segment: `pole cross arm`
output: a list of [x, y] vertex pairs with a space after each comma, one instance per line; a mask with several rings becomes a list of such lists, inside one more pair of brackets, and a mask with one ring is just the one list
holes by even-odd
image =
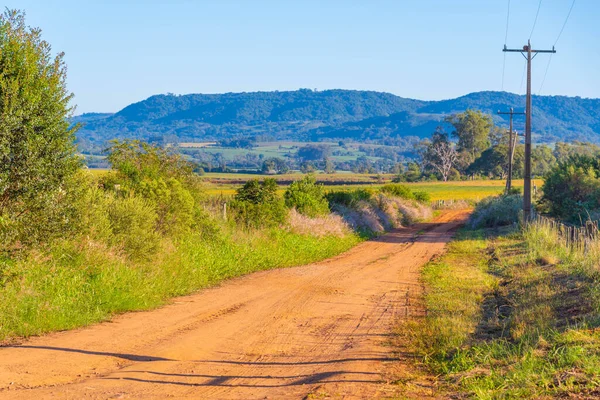
[[[517, 52], [521, 53], [529, 51], [528, 49], [528, 45], [526, 45], [521, 49], [510, 49], [505, 45], [504, 44], [503, 52]], [[533, 53], [556, 53], [555, 47], [553, 46], [552, 50], [537, 50], [531, 49], [530, 51]]]

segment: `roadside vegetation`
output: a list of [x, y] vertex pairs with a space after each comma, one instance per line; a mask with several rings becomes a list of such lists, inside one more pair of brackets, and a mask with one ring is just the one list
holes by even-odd
[[[524, 227], [518, 225], [519, 195], [511, 195], [479, 202], [468, 226], [459, 232], [449, 246], [447, 253], [424, 268], [422, 277], [426, 291], [423, 299], [427, 314], [398, 326], [398, 341], [408, 343], [408, 348], [416, 356], [417, 374], [399, 379], [407, 393], [415, 392], [417, 386], [411, 383], [432, 375], [436, 394], [449, 395], [461, 394], [480, 399], [580, 397], [594, 398], [600, 395], [600, 337], [597, 330], [600, 325], [600, 241], [596, 232], [583, 227], [577, 234], [557, 221], [540, 218]], [[554, 168], [553, 174], [571, 179], [575, 170], [562, 165]], [[562, 184], [561, 178], [555, 177], [552, 187]]]
[[358, 202], [344, 205], [347, 214], [335, 211], [338, 204], [331, 198], [342, 195], [329, 193], [310, 174], [297, 179], [281, 194], [274, 179], [249, 180], [230, 198], [209, 197], [196, 166], [171, 148], [133, 140], [111, 140], [105, 152], [111, 170], [98, 175], [83, 168], [74, 144], [77, 127], [69, 125], [71, 95], [66, 88], [66, 68], [60, 55], [53, 57], [49, 45], [42, 40], [39, 30], [27, 27], [22, 13], [8, 10], [0, 16], [0, 102], [0, 277], [0, 340], [83, 326], [125, 311], [147, 309], [161, 305], [171, 297], [186, 294], [229, 278], [255, 271], [309, 263], [333, 256], [388, 228], [398, 227], [430, 216], [431, 212], [423, 195], [416, 196], [406, 188], [404, 198], [372, 190]]

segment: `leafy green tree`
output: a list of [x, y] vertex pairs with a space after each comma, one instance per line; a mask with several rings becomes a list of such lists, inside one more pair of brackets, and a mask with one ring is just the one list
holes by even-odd
[[330, 146], [326, 145], [320, 145], [310, 144], [300, 148], [297, 153], [297, 157], [305, 161], [313, 161], [320, 160], [330, 155]]
[[600, 155], [600, 146], [591, 143], [576, 141], [571, 143], [557, 142], [553, 153], [558, 162], [564, 162], [568, 161], [571, 157], [576, 156], [583, 156], [596, 157]]
[[421, 179], [422, 175], [422, 172], [417, 162], [409, 162], [407, 165], [407, 169], [404, 175], [405, 177], [406, 182], [415, 182]]
[[542, 177], [546, 175], [552, 168], [556, 163], [556, 158], [553, 153], [551, 148], [546, 145], [537, 145], [532, 150], [532, 172], [534, 176], [538, 177]]
[[73, 95], [68, 92], [66, 82], [66, 68], [62, 52], [53, 57], [50, 45], [42, 39], [41, 30], [26, 26], [24, 12], [6, 10], [0, 17], [0, 242], [9, 247], [16, 243], [23, 245], [47, 240], [57, 234], [63, 234], [75, 225], [73, 203], [76, 187], [71, 185], [82, 163], [75, 153], [74, 136], [77, 126], [70, 127], [68, 120], [74, 109], [69, 105]]
[[472, 110], [470, 109], [462, 113], [455, 114], [446, 118], [446, 122], [450, 123], [455, 128], [451, 135], [458, 139], [457, 150], [459, 152], [462, 169], [464, 169], [477, 158], [481, 155], [481, 153], [491, 145], [490, 135], [492, 134], [493, 123], [491, 116], [484, 113], [478, 110]]
[[262, 172], [266, 174], [284, 174], [289, 171], [289, 167], [286, 161], [280, 158], [275, 157], [271, 158], [265, 159], [262, 165]]

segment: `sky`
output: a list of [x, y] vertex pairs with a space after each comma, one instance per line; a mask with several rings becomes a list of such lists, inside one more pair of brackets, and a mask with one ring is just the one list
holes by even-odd
[[[69, 90], [75, 94], [76, 114], [88, 112], [115, 112], [130, 104], [160, 93], [212, 93], [334, 88], [383, 91], [405, 97], [428, 100], [448, 99], [483, 90], [502, 90], [524, 94], [524, 58], [518, 53], [504, 53], [508, 0], [201, 0], [192, 1], [122, 0], [89, 1], [5, 0], [7, 8], [25, 10], [28, 25], [40, 28], [55, 52], [65, 52]], [[540, 54], [533, 60], [533, 94], [600, 97], [600, 22], [600, 0], [577, 0], [560, 40], [556, 41], [571, 6], [570, 0], [511, 0], [507, 44], [509, 48], [522, 48], [530, 36], [533, 49], [549, 49], [556, 43], [557, 53], [552, 57], [544, 85], [540, 88], [550, 55]], [[501, 78], [505, 59], [504, 86]], [[532, 33], [538, 6], [539, 14]]]

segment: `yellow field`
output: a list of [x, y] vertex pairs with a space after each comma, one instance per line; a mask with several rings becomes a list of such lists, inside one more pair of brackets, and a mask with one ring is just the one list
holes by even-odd
[[[432, 182], [404, 183], [413, 190], [421, 190], [430, 193], [432, 201], [443, 200], [471, 200], [478, 201], [486, 197], [497, 195], [503, 192], [505, 185], [505, 181], [497, 180], [478, 180], [474, 181]], [[207, 191], [209, 195], [219, 195], [228, 196], [233, 195], [240, 184], [220, 184], [209, 183]], [[335, 184], [329, 185], [325, 180], [326, 190], [350, 190], [358, 188], [377, 188], [383, 185], [374, 183], [370, 184]], [[513, 180], [513, 187], [523, 187], [523, 180]], [[543, 180], [534, 180], [534, 184], [539, 188], [541, 188]], [[280, 193], [285, 190], [285, 186], [281, 185]]]
[[[502, 193], [505, 185], [505, 180], [476, 180], [471, 181], [431, 182], [403, 183], [415, 190], [420, 190], [428, 192], [433, 200], [472, 200], [477, 201], [487, 197]], [[325, 184], [327, 190], [349, 190], [357, 188], [377, 188], [391, 181], [394, 175], [386, 174], [378, 175], [372, 174], [335, 173], [337, 174], [316, 174], [317, 180]], [[269, 176], [258, 174], [214, 173], [207, 173], [201, 177], [206, 183], [208, 194], [214, 196], [231, 196], [247, 180], [256, 178], [263, 179]], [[288, 183], [302, 178], [303, 174], [298, 173], [287, 174], [270, 176], [281, 183], [280, 193], [284, 191]], [[105, 174], [110, 170], [102, 169], [90, 169], [89, 172], [97, 176]], [[513, 180], [513, 187], [523, 187], [523, 180]], [[541, 188], [543, 181], [539, 179], [533, 181], [537, 187]]]

